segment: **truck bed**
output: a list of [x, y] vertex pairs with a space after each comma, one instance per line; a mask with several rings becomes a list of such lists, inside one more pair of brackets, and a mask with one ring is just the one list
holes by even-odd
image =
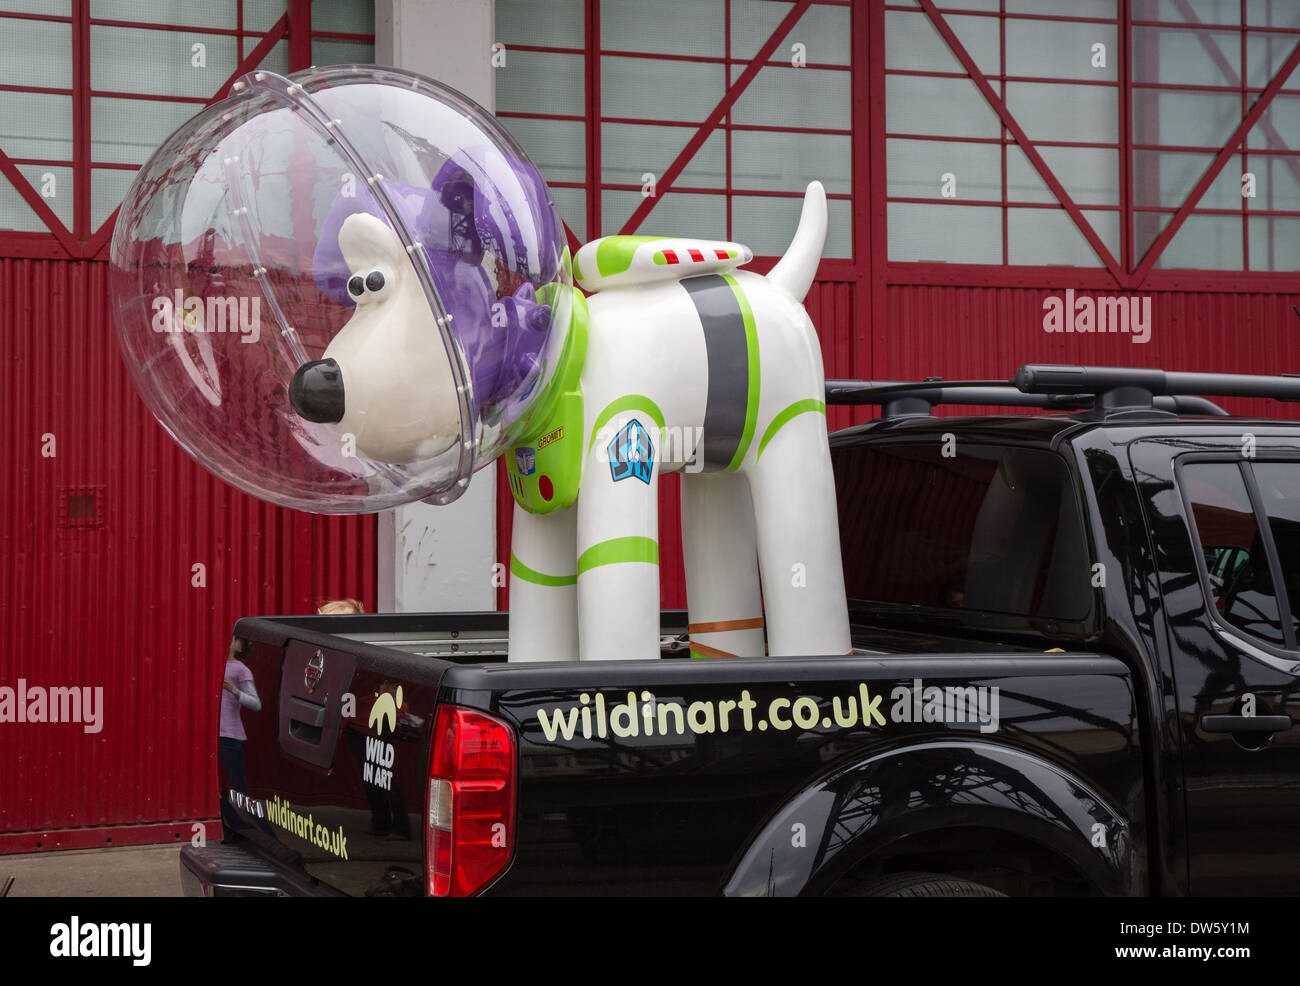
[[[1093, 823], [1062, 806], [1051, 787], [1084, 783], [1091, 810], [1121, 831], [1140, 824], [1141, 763], [1134, 740], [1134, 699], [1127, 669], [1117, 658], [1091, 653], [1068, 654], [862, 625], [854, 628], [854, 655], [724, 660], [686, 657], [684, 612], [664, 612], [661, 660], [512, 664], [505, 662], [506, 613], [257, 618], [240, 620], [234, 632], [251, 643], [244, 660], [253, 674], [263, 710], [244, 713], [246, 792], [232, 781], [230, 754], [223, 755], [222, 788], [228, 842], [293, 876], [279, 884], [352, 894], [417, 896], [426, 890], [425, 839], [434, 721], [443, 706], [481, 711], [507, 725], [516, 739], [517, 786], [507, 865], [482, 891], [497, 894], [689, 894], [805, 892], [841, 877], [835, 857], [848, 847], [826, 805], [848, 796], [896, 801], [898, 818], [967, 802], [983, 811], [996, 811], [999, 801], [1029, 797], [1040, 802], [1042, 839], [1060, 838]], [[933, 760], [926, 789], [862, 787], [863, 772], [885, 776], [902, 756]], [[763, 855], [771, 838], [798, 861], [779, 884], [769, 884]], [[392, 729], [374, 713], [401, 688]], [[820, 804], [789, 824], [778, 819], [807, 797]], [[312, 661], [319, 679], [308, 689]]]

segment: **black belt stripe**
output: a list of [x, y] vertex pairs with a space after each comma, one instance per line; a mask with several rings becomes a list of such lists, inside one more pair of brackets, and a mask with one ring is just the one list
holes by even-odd
[[702, 441], [702, 464], [705, 471], [723, 470], [731, 463], [744, 432], [748, 400], [748, 347], [743, 315], [731, 286], [719, 275], [700, 275], [683, 279], [680, 283], [696, 307], [703, 329], [707, 358], [707, 399]]

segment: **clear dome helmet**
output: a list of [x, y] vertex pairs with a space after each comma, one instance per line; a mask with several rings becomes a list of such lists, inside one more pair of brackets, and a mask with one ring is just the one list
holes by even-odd
[[474, 469], [492, 461], [522, 433], [533, 406], [553, 378], [572, 313], [572, 280], [562, 225], [536, 166], [491, 116], [458, 92], [414, 74], [369, 66], [336, 66], [283, 77], [259, 71], [236, 82], [230, 97], [202, 112], [169, 137], [137, 176], [122, 205], [111, 249], [110, 292], [119, 345], [136, 388], [159, 422], [201, 465], [260, 499], [314, 512], [351, 513], [385, 509], [418, 499], [444, 504], [461, 496]]

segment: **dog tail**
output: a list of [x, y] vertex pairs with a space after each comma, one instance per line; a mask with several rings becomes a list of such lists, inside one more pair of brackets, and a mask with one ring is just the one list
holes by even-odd
[[820, 182], [814, 181], [807, 188], [799, 224], [791, 244], [782, 258], [767, 275], [767, 279], [796, 301], [803, 301], [814, 278], [821, 257], [827, 226], [827, 209], [824, 188]]

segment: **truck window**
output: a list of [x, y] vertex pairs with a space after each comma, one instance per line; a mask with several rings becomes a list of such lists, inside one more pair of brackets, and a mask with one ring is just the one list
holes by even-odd
[[1300, 462], [1256, 462], [1250, 466], [1258, 486], [1261, 500], [1280, 565], [1283, 584], [1297, 638], [1300, 637], [1300, 622], [1296, 621], [1296, 611], [1300, 601]]
[[[1286, 645], [1279, 605], [1261, 529], [1251, 503], [1240, 462], [1192, 462], [1182, 469], [1182, 483], [1193, 517], [1196, 534], [1204, 560], [1212, 603], [1222, 619], [1231, 625], [1278, 646]], [[1289, 522], [1280, 515], [1278, 522], [1284, 526]]]
[[1065, 463], [1056, 455], [1040, 450], [987, 446], [944, 448], [938, 443], [870, 445], [837, 449], [834, 458], [847, 592], [854, 599], [1065, 620], [1084, 620], [1090, 609], [1092, 588], [1082, 520]]

